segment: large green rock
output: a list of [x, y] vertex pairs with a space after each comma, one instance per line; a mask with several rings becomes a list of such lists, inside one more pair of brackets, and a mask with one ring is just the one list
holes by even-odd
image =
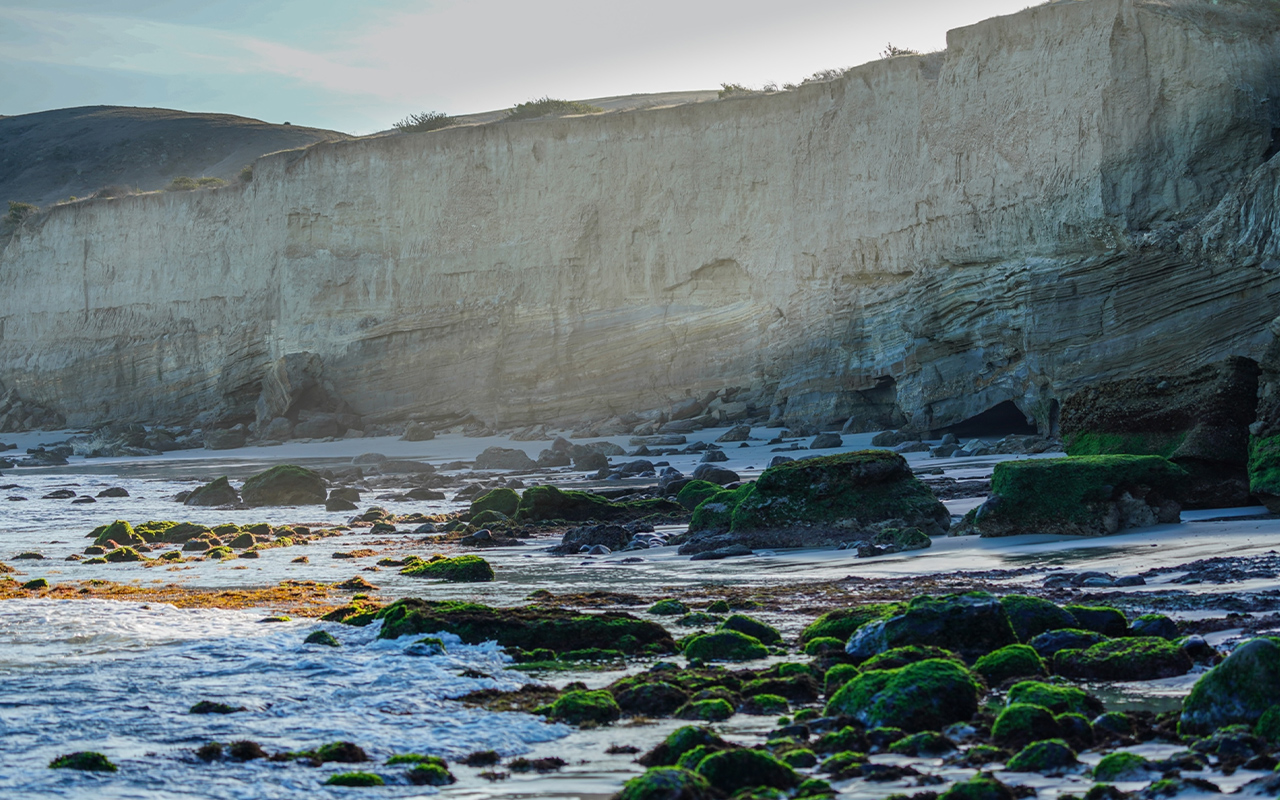
[[931, 659], [896, 669], [865, 672], [847, 683], [829, 700], [825, 712], [828, 716], [849, 715], [862, 722], [867, 728], [893, 727], [912, 732], [939, 730], [953, 723], [967, 721], [976, 714], [982, 690], [980, 683], [964, 666], [948, 660]]
[[1207, 735], [1226, 725], [1239, 724], [1254, 725], [1280, 697], [1280, 644], [1273, 638], [1258, 638], [1243, 644], [1222, 662], [1199, 679], [1184, 702], [1179, 728], [1183, 735]]
[[323, 505], [327, 496], [325, 482], [318, 474], [308, 469], [292, 465], [279, 465], [246, 480], [241, 489], [241, 497], [247, 506], [278, 506]]
[[627, 781], [619, 792], [613, 796], [612, 800], [714, 800], [718, 795], [703, 777], [691, 771], [676, 767], [653, 767], [641, 775]]
[[544, 521], [549, 520], [582, 521], [594, 520], [605, 521], [630, 520], [656, 514], [663, 515], [683, 515], [686, 511], [677, 503], [662, 498], [622, 502], [614, 502], [596, 494], [580, 491], [567, 491], [551, 486], [536, 486], [526, 489], [514, 514], [514, 518], [520, 521]]
[[855, 632], [846, 646], [846, 653], [860, 661], [894, 648], [912, 645], [926, 645], [940, 647], [959, 654], [969, 661], [1005, 646], [1018, 642], [1005, 609], [997, 599], [985, 592], [937, 597], [921, 596], [913, 599], [903, 613], [867, 623]]
[[1169, 502], [1180, 494], [1188, 475], [1183, 469], [1158, 456], [1110, 455], [1000, 462], [993, 468], [992, 495], [974, 514], [972, 524], [981, 535], [987, 537], [1035, 533], [1098, 535], [1114, 533], [1120, 529], [1177, 520], [1177, 505]]
[[784, 531], [806, 528], [812, 533], [826, 533], [838, 539], [848, 539], [853, 534], [889, 520], [903, 520], [907, 527], [918, 527], [927, 532], [945, 533], [950, 523], [950, 514], [928, 487], [915, 477], [905, 459], [899, 454], [882, 450], [868, 450], [857, 452], [792, 461], [767, 469], [754, 484], [754, 489], [741, 495], [730, 516], [730, 531], [737, 532], [769, 530]]
[[685, 645], [684, 654], [688, 659], [700, 659], [704, 661], [726, 661], [735, 662], [765, 658], [768, 654], [768, 650], [760, 641], [753, 637], [734, 630], [723, 630], [694, 637]]
[[712, 753], [704, 758], [698, 765], [696, 771], [705, 778], [715, 788], [728, 795], [745, 788], [766, 787], [783, 790], [794, 788], [799, 784], [799, 777], [792, 768], [766, 752], [740, 748]]
[[620, 650], [626, 653], [648, 652], [671, 653], [676, 647], [669, 633], [659, 625], [623, 613], [583, 614], [563, 609], [538, 606], [499, 608], [459, 601], [435, 601], [416, 598], [404, 598], [380, 609], [344, 615], [339, 620], [347, 624], [365, 625], [377, 620], [384, 622], [378, 637], [386, 639], [443, 632], [456, 634], [468, 645], [492, 640], [505, 647], [518, 647], [528, 650], [544, 648], [562, 652], [592, 648]]
[[494, 489], [476, 498], [471, 504], [469, 511], [473, 517], [487, 511], [495, 511], [507, 517], [514, 516], [520, 504], [520, 495], [512, 489], [503, 487]]
[[1061, 430], [1068, 455], [1124, 454], [1161, 456], [1186, 469], [1191, 476], [1179, 498], [1185, 507], [1206, 508], [1248, 504], [1246, 465], [1250, 425], [1255, 419], [1258, 403], [1259, 365], [1249, 358], [1233, 357], [1181, 374], [1122, 379], [1095, 384], [1065, 399], [1061, 413]]
[[805, 644], [817, 638], [831, 637], [846, 640], [859, 628], [870, 621], [886, 618], [902, 611], [906, 606], [901, 603], [867, 603], [861, 605], [838, 609], [825, 613], [804, 629], [800, 636], [800, 643]]
[[1082, 650], [1068, 649], [1060, 651], [1053, 657], [1054, 672], [1064, 677], [1097, 681], [1141, 681], [1175, 677], [1191, 671], [1193, 663], [1185, 651], [1166, 640], [1158, 637], [1129, 637], [1106, 641]]
[[1000, 601], [1007, 614], [1019, 641], [1026, 643], [1039, 634], [1052, 630], [1076, 627], [1076, 621], [1071, 613], [1048, 600], [1026, 595], [1011, 595], [1003, 597]]
[[464, 555], [451, 558], [442, 558], [430, 561], [417, 562], [401, 570], [401, 574], [418, 577], [433, 578], [452, 583], [473, 583], [494, 581], [495, 573], [491, 566], [484, 558], [474, 555]]

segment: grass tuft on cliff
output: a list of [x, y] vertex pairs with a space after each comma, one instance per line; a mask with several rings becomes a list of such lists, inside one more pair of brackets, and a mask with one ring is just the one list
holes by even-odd
[[437, 130], [455, 124], [454, 118], [441, 112], [428, 111], [421, 113], [413, 113], [393, 124], [394, 128], [401, 132], [407, 133], [426, 132]]
[[562, 116], [603, 113], [604, 109], [584, 103], [545, 97], [519, 104], [505, 117], [505, 121], [510, 121]]

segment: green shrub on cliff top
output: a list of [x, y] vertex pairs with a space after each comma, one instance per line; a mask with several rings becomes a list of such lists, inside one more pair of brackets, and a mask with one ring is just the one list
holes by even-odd
[[206, 176], [194, 179], [186, 176], [181, 176], [173, 179], [169, 185], [164, 188], [164, 191], [170, 192], [175, 191], [190, 191], [198, 189], [214, 188], [226, 185], [224, 180], [218, 178]]
[[39, 211], [39, 207], [33, 204], [15, 201], [8, 201], [8, 212], [5, 219], [9, 222], [16, 225], [21, 223]]
[[579, 102], [556, 99], [545, 97], [519, 104], [513, 108], [503, 121], [510, 121], [532, 119], [551, 116], [561, 116], [603, 113], [604, 109], [599, 107]]
[[393, 123], [393, 127], [402, 132], [408, 133], [417, 132], [427, 132], [450, 126], [455, 122], [454, 118], [441, 112], [430, 111], [421, 113], [412, 113], [400, 121]]

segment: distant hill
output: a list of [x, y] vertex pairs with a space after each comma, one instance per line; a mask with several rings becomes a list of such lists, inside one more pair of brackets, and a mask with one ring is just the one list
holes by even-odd
[[266, 153], [351, 137], [339, 132], [289, 125], [278, 125], [232, 115], [192, 113], [164, 109], [93, 106], [0, 117], [0, 207], [11, 199], [43, 206], [73, 196], [84, 197], [106, 186], [119, 185], [146, 191], [160, 189], [179, 176], [234, 179], [243, 167]]

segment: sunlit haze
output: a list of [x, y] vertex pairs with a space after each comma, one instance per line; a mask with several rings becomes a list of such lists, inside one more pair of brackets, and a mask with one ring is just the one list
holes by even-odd
[[176, 2], [169, 0], [124, 0], [107, 4], [86, 0], [0, 1], [0, 115], [86, 105], [148, 106], [226, 113], [363, 134], [384, 129], [411, 112], [433, 110], [459, 115], [506, 107], [541, 96], [581, 99], [628, 94], [715, 88], [725, 81], [756, 86], [800, 80], [817, 70], [851, 66], [874, 59], [887, 43], [924, 51], [944, 48], [946, 30], [1025, 8], [1027, 0], [895, 0], [796, 0], [787, 4], [757, 0], [650, 0], [644, 3], [592, 2], [585, 0], [474, 0], [338, 2], [327, 0]]

